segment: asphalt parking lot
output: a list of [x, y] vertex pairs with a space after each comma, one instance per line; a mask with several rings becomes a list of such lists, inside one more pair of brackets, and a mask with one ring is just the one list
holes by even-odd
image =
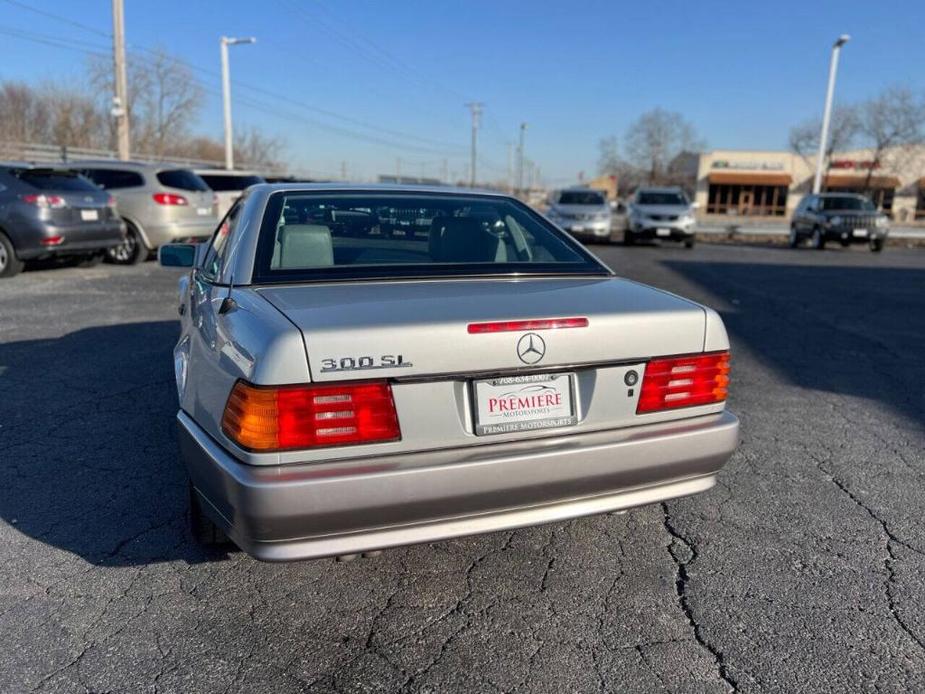
[[722, 312], [734, 346], [731, 408], [742, 418], [743, 441], [714, 490], [697, 497], [614, 515], [405, 549], [350, 563], [260, 564], [242, 553], [210, 554], [191, 544], [184, 531], [185, 488], [175, 446], [171, 349], [176, 335], [175, 273], [156, 267], [33, 270], [0, 285], [0, 690], [4, 692], [451, 692], [715, 692], [924, 691], [925, 679], [925, 251], [892, 249], [877, 255], [858, 248], [817, 251], [702, 244], [690, 251], [678, 247], [594, 248], [620, 273], [703, 301]]

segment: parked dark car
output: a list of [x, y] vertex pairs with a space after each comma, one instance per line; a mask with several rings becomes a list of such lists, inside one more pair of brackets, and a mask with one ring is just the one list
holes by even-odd
[[124, 242], [125, 227], [116, 210], [114, 199], [86, 178], [67, 168], [40, 166], [23, 163], [0, 163], [0, 277], [9, 277], [18, 274], [27, 260], [69, 256], [79, 257], [82, 265], [93, 265], [102, 260], [107, 250]]
[[873, 252], [881, 251], [889, 231], [889, 220], [868, 198], [858, 194], [836, 193], [808, 194], [801, 200], [793, 214], [790, 229], [789, 242], [790, 248], [797, 248], [808, 238], [814, 249], [823, 249], [827, 241], [837, 241], [844, 247], [854, 243], [866, 243]]

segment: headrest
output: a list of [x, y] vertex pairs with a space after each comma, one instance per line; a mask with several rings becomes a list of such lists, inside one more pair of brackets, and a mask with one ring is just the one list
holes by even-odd
[[498, 258], [500, 240], [487, 231], [479, 220], [465, 217], [441, 217], [439, 226], [431, 228], [431, 248], [433, 249], [436, 230], [438, 242], [431, 256], [438, 262], [493, 262]]
[[332, 236], [329, 227], [322, 225], [293, 224], [281, 226], [279, 233], [280, 254], [279, 259], [279, 267], [285, 268], [330, 266], [334, 265]]

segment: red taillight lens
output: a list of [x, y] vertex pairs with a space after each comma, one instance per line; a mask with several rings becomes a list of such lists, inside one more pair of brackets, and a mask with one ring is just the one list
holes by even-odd
[[111, 195], [109, 195], [107, 199], [106, 205], [110, 208], [114, 208], [116, 207], [116, 203], [115, 198]]
[[49, 208], [54, 209], [58, 209], [66, 207], [67, 203], [63, 197], [55, 195], [35, 194], [20, 195], [20, 199], [29, 204], [45, 209]]
[[227, 401], [222, 421], [222, 430], [230, 438], [244, 448], [257, 451], [270, 451], [391, 441], [400, 439], [400, 430], [390, 385], [385, 382], [366, 382], [329, 385], [261, 387], [239, 381], [234, 387]]
[[569, 318], [535, 319], [531, 320], [489, 322], [468, 324], [467, 329], [469, 334], [475, 334], [505, 332], [512, 332], [569, 328], [580, 328], [588, 326], [588, 319], [584, 317], [571, 317]]
[[159, 205], [178, 206], [185, 206], [189, 204], [186, 198], [180, 195], [168, 193], [157, 193], [152, 196], [154, 201]]
[[57, 235], [49, 237], [40, 240], [41, 245], [46, 246], [55, 246], [59, 245], [64, 242], [64, 237], [60, 235]]
[[729, 364], [730, 356], [728, 352], [720, 352], [677, 357], [653, 359], [646, 366], [636, 413], [642, 413], [721, 402], [726, 399], [730, 368]]

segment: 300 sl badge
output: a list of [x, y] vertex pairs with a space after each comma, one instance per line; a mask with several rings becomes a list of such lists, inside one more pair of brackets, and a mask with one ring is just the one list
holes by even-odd
[[403, 355], [399, 355], [363, 356], [352, 356], [336, 358], [326, 358], [321, 360], [322, 366], [321, 373], [343, 371], [404, 368], [414, 366], [410, 361], [405, 361]]

